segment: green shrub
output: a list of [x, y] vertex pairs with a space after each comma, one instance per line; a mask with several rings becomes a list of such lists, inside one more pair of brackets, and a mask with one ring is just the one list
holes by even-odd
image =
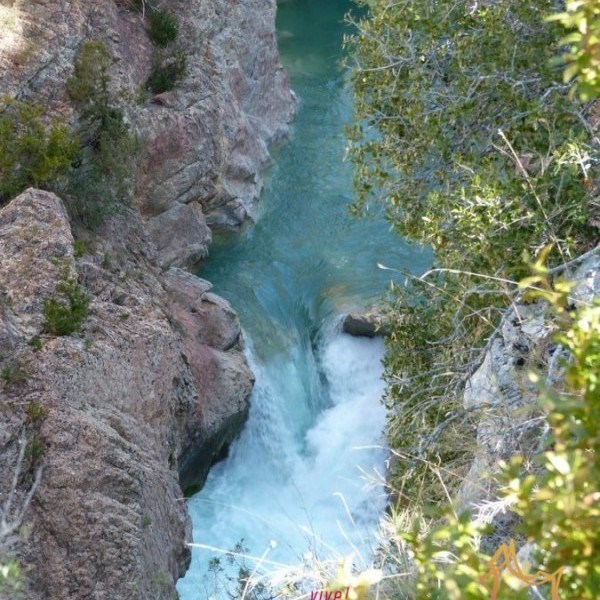
[[581, 118], [580, 107], [570, 99], [558, 68], [550, 63], [557, 50], [562, 28], [543, 19], [561, 5], [557, 0], [500, 0], [489, 3], [447, 0], [406, 0], [391, 4], [385, 0], [361, 0], [367, 14], [357, 24], [357, 34], [348, 42], [357, 65], [352, 69], [356, 116], [351, 132], [350, 154], [356, 166], [357, 213], [374, 202], [383, 201], [389, 218], [400, 235], [434, 248], [436, 269], [420, 279], [412, 278], [407, 288], [395, 288], [390, 313], [393, 328], [386, 357], [387, 402], [392, 411], [389, 428], [391, 445], [405, 457], [396, 467], [395, 481], [409, 502], [419, 502], [424, 492], [432, 499], [443, 500], [446, 492], [426, 464], [443, 464], [458, 475], [469, 464], [471, 415], [461, 415], [461, 395], [464, 382], [476, 365], [482, 348], [514, 295], [512, 283], [527, 274], [522, 255], [536, 256], [542, 247], [552, 243], [551, 261], [556, 265], [588, 247], [597, 235], [589, 224], [591, 200], [587, 189], [592, 167], [600, 157]]
[[88, 314], [89, 308], [89, 299], [85, 292], [74, 278], [66, 277], [58, 283], [57, 291], [61, 293], [62, 298], [51, 298], [46, 300], [44, 306], [44, 331], [53, 335], [61, 336], [70, 335], [80, 330]]
[[[394, 324], [386, 358], [387, 404], [392, 410], [389, 426], [390, 444], [400, 457], [392, 481], [405, 514], [417, 515], [412, 528], [401, 530], [413, 556], [407, 561], [397, 546], [389, 564], [395, 573], [410, 571], [418, 578], [410, 598], [483, 600], [490, 597], [489, 557], [480, 542], [486, 528], [468, 514], [456, 515], [449, 502], [461, 480], [460, 465], [469, 466], [468, 443], [475, 444], [474, 430], [462, 405], [463, 387], [481, 361], [482, 351], [516, 293], [516, 282], [529, 273], [522, 256], [548, 257], [554, 267], [598, 241], [588, 222], [595, 200], [588, 195], [599, 157], [587, 124], [588, 111], [567, 94], [574, 76], [582, 100], [597, 98], [599, 0], [567, 1], [567, 12], [549, 21], [545, 17], [564, 8], [559, 0], [472, 2], [447, 0], [359, 1], [367, 11], [350, 43], [357, 63], [352, 75], [356, 93], [356, 113], [351, 152], [357, 167], [358, 213], [373, 199], [383, 199], [396, 230], [410, 239], [430, 244], [436, 252], [436, 268], [393, 293], [390, 314]], [[500, 503], [518, 515], [508, 530], [520, 546], [529, 541], [537, 568], [550, 573], [567, 566], [559, 589], [565, 598], [595, 598], [600, 587], [600, 511], [599, 507], [600, 445], [596, 416], [600, 407], [600, 305], [572, 307], [565, 283], [552, 281], [538, 259], [536, 276], [524, 282], [552, 304], [560, 332], [555, 340], [567, 356], [565, 382], [549, 389], [536, 372], [529, 376], [539, 384], [539, 409], [552, 429], [539, 452], [534, 443], [502, 468], [495, 482], [504, 491]], [[512, 588], [503, 583], [499, 598], [530, 598], [532, 588]], [[565, 79], [553, 58], [563, 45], [568, 45]], [[555, 20], [578, 31], [564, 40]], [[429, 502], [446, 510], [430, 509]]]
[[157, 11], [149, 13], [148, 18], [150, 26], [150, 36], [154, 43], [160, 46], [165, 46], [172, 42], [177, 38], [179, 31], [179, 27], [175, 18], [168, 12], [164, 10], [157, 10]]
[[85, 117], [90, 111], [93, 116], [101, 118], [104, 111], [108, 108], [110, 99], [110, 68], [113, 62], [107, 48], [101, 40], [91, 40], [83, 43], [74, 61], [74, 73], [67, 81], [66, 89], [69, 97], [76, 106], [83, 112]]
[[36, 335], [36, 336], [32, 337], [29, 343], [34, 352], [40, 351], [43, 347], [41, 338], [40, 337]]
[[0, 103], [0, 205], [30, 186], [48, 188], [65, 175], [78, 150], [78, 141], [70, 135], [68, 129], [58, 120], [54, 119], [49, 127], [45, 125], [43, 119], [44, 111], [43, 107], [15, 100], [7, 96]]
[[[530, 2], [503, 0], [482, 5], [448, 0], [406, 0], [390, 6], [385, 0], [362, 1], [371, 10], [370, 17], [359, 24], [362, 34], [354, 40], [354, 54], [360, 65], [353, 72], [357, 112], [353, 135], [352, 153], [357, 165], [358, 210], [372, 197], [385, 199], [389, 215], [399, 234], [434, 246], [440, 261], [487, 271], [505, 262], [507, 245], [517, 249], [512, 264], [520, 264], [522, 250], [557, 239], [556, 254], [569, 251], [577, 242], [573, 235], [584, 228], [589, 204], [574, 154], [589, 155], [589, 135], [557, 79], [558, 70], [550, 65], [560, 32], [555, 24], [539, 22], [558, 3], [553, 0]], [[388, 56], [398, 57], [391, 64]]]
[[157, 94], [172, 90], [186, 75], [187, 67], [187, 57], [183, 51], [179, 50], [166, 59], [156, 58], [153, 70], [147, 82], [147, 86], [152, 92]]
[[155, 586], [158, 590], [162, 591], [166, 590], [168, 586], [169, 580], [166, 574], [162, 571], [159, 571], [155, 574], [153, 582]]
[[110, 88], [110, 68], [113, 62], [102, 41], [89, 41], [83, 44], [75, 61], [74, 73], [67, 83], [67, 90], [70, 98], [81, 112], [81, 122], [79, 134], [82, 144], [75, 166], [70, 172], [65, 190], [69, 211], [75, 220], [92, 229], [96, 228], [109, 216], [118, 211], [129, 202], [133, 186], [134, 158], [137, 151], [137, 143], [129, 128], [122, 111], [115, 106]]
[[515, 498], [515, 512], [523, 518], [519, 530], [524, 538], [536, 545], [539, 563], [549, 571], [568, 566], [560, 587], [566, 591], [565, 596], [584, 600], [597, 598], [600, 587], [600, 564], [597, 559], [600, 551], [600, 432], [597, 419], [600, 408], [600, 298], [592, 305], [582, 305], [574, 311], [569, 296], [570, 286], [558, 281], [551, 287], [546, 269], [541, 269], [537, 276], [527, 281], [525, 286], [536, 286], [529, 296], [542, 297], [553, 307], [560, 329], [555, 339], [567, 353], [565, 383], [563, 387], [548, 388], [538, 372], [530, 372], [530, 378], [540, 389], [539, 403], [545, 414], [552, 433], [545, 441], [544, 451], [536, 459], [544, 469], [530, 472], [523, 457], [517, 456], [505, 467], [502, 479], [506, 494]]
[[102, 268], [107, 270], [111, 268], [112, 263], [110, 253], [106, 250], [103, 255], [102, 263]]
[[[146, 84], [147, 89], [157, 94], [172, 90], [185, 76], [187, 69], [187, 58], [182, 49], [161, 51], [157, 49], [154, 55], [154, 66]], [[153, 10], [147, 14], [150, 27], [150, 37], [156, 45], [163, 48], [169, 46], [177, 39], [179, 28], [176, 20], [169, 12], [162, 10]]]
[[0, 372], [0, 377], [6, 384], [13, 385], [23, 384], [28, 381], [29, 375], [27, 369], [20, 364], [16, 363], [5, 364]]
[[47, 409], [37, 402], [33, 400], [28, 405], [26, 409], [26, 414], [30, 422], [34, 423], [45, 419], [48, 413]]
[[25, 458], [30, 462], [34, 463], [43, 456], [46, 448], [43, 440], [40, 434], [35, 430], [28, 438], [26, 447], [25, 452]]
[[88, 246], [85, 241], [79, 240], [75, 240], [73, 245], [75, 258], [81, 258], [89, 251]]
[[71, 216], [78, 222], [91, 229], [95, 229], [104, 222], [106, 218], [122, 210], [130, 201], [133, 184], [134, 159], [138, 148], [135, 138], [131, 135], [120, 111], [116, 110], [106, 116], [103, 121], [89, 121], [82, 124], [82, 135], [90, 138], [90, 143], [82, 148], [77, 167], [71, 170], [66, 189], [69, 201], [68, 205]]
[[[2, 556], [0, 559], [0, 594], [6, 594], [6, 598], [22, 598], [21, 592], [24, 590], [23, 581], [23, 570], [17, 561], [6, 556]], [[0, 539], [0, 543], [4, 540]]]

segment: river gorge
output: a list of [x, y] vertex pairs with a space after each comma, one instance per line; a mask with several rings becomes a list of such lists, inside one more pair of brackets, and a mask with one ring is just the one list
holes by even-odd
[[[600, 76], [583, 32], [588, 14], [593, 38], [599, 30], [592, 0], [569, 2], [579, 13], [554, 14], [565, 2], [381, 0], [0, 0], [0, 600], [272, 600], [276, 598], [362, 598], [489, 597], [483, 581], [495, 551], [509, 548], [517, 561], [540, 554], [539, 572], [566, 573], [562, 584], [577, 599], [598, 597], [597, 540], [597, 426], [600, 319], [599, 209]], [[391, 297], [394, 305], [380, 335], [374, 336], [374, 323]], [[564, 70], [566, 38], [580, 58]], [[365, 18], [352, 25], [346, 14], [363, 10]], [[428, 519], [430, 505], [450, 516]]]
[[350, 216], [347, 209], [352, 199], [352, 166], [343, 160], [347, 140], [343, 132], [352, 115], [351, 93], [341, 66], [345, 13], [351, 8], [348, 1], [303, 0], [279, 4], [277, 21], [281, 55], [299, 101], [290, 141], [276, 152], [255, 217], [257, 223], [238, 234], [217, 237], [199, 274], [213, 283], [216, 292], [228, 299], [240, 315], [251, 365], [256, 377], [248, 421], [226, 459], [214, 466], [202, 491], [188, 501], [196, 544], [222, 550], [193, 549], [191, 568], [177, 587], [185, 600], [216, 596], [225, 577], [208, 570], [209, 560], [237, 547], [254, 557], [265, 555], [271, 561], [292, 565], [309, 551], [326, 559], [360, 552], [368, 562], [369, 533], [375, 528], [386, 501], [383, 489], [386, 455], [384, 436], [385, 410], [380, 401], [383, 390], [381, 362], [384, 350], [382, 339], [354, 338], [341, 332], [340, 316], [352, 310], [362, 310], [379, 301], [390, 284], [390, 272], [379, 269], [377, 263], [417, 273], [427, 268], [429, 254], [398, 239], [381, 215], [361, 219]]

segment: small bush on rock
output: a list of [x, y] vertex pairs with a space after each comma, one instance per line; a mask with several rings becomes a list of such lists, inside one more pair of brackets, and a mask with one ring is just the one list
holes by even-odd
[[89, 299], [85, 292], [74, 278], [66, 277], [57, 285], [57, 291], [63, 295], [64, 299], [51, 298], [46, 300], [44, 307], [44, 331], [51, 334], [59, 336], [70, 335], [80, 330], [83, 323], [87, 317], [89, 308]]
[[7, 385], [16, 385], [25, 383], [28, 379], [29, 375], [27, 369], [20, 364], [16, 363], [9, 363], [4, 366], [0, 372], [0, 377]]
[[55, 120], [47, 127], [43, 120], [44, 111], [43, 107], [28, 103], [17, 101], [7, 96], [0, 101], [0, 205], [6, 202], [29, 186], [48, 187], [51, 183], [65, 175], [76, 154], [79, 144], [69, 133], [68, 129], [59, 120]]
[[179, 27], [176, 20], [169, 12], [162, 10], [149, 13], [148, 19], [150, 26], [150, 36], [153, 42], [160, 46], [165, 46], [172, 42], [177, 38], [179, 31]]
[[32, 400], [28, 405], [26, 409], [26, 414], [29, 421], [33, 423], [41, 421], [46, 418], [48, 412], [46, 408], [36, 401]]
[[177, 51], [172, 57], [162, 60], [157, 58], [152, 72], [148, 80], [147, 85], [150, 90], [157, 94], [172, 90], [185, 76], [187, 68], [187, 57], [183, 51]]
[[67, 92], [69, 97], [77, 107], [81, 109], [85, 115], [89, 111], [100, 116], [109, 104], [110, 96], [109, 88], [110, 80], [109, 72], [112, 62], [109, 52], [103, 42], [98, 40], [92, 40], [82, 44], [74, 63], [74, 72], [67, 82]]

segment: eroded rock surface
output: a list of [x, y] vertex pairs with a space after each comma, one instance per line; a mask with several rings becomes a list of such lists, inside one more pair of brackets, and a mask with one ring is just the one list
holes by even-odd
[[[538, 395], [537, 388], [529, 381], [527, 373], [530, 368], [544, 376], [549, 385], [560, 381], [563, 373], [561, 349], [553, 340], [554, 327], [549, 316], [547, 306], [542, 303], [525, 304], [517, 303], [506, 315], [497, 334], [491, 342], [481, 365], [468, 382], [464, 394], [464, 408], [479, 415], [476, 450], [473, 464], [460, 490], [459, 499], [462, 506], [476, 506], [495, 497], [497, 491], [490, 476], [498, 472], [500, 459], [507, 461], [517, 453], [531, 457], [542, 449], [543, 437], [547, 432], [547, 425], [536, 405]], [[589, 302], [600, 296], [600, 246], [595, 253], [563, 275], [576, 283], [570, 295], [573, 303]], [[503, 515], [500, 511], [495, 524], [502, 527]]]
[[182, 330], [184, 355], [198, 389], [202, 390], [203, 398], [196, 411], [186, 420], [184, 442], [180, 464], [180, 482], [183, 489], [196, 486], [204, 480], [211, 465], [232, 441], [246, 419], [248, 407], [247, 400], [250, 394], [254, 378], [244, 359], [240, 344], [242, 334], [237, 316], [227, 301], [210, 292], [211, 284], [184, 271], [172, 268], [165, 275], [165, 286], [169, 293], [171, 314]]
[[[278, 54], [274, 25], [276, 0], [167, 0], [151, 4], [161, 6], [176, 16], [181, 30], [173, 49], [186, 53], [187, 74], [174, 90], [154, 96], [145, 90], [156, 50], [149, 37], [141, 14], [131, 9], [130, 0], [98, 0], [94, 2], [55, 0], [13, 0], [0, 4], [0, 21], [5, 29], [0, 40], [1, 92], [47, 106], [53, 116], [62, 115], [74, 124], [75, 117], [65, 91], [65, 82], [72, 73], [75, 56], [85, 40], [102, 39], [114, 61], [110, 72], [112, 91], [139, 137], [142, 149], [138, 160], [136, 202], [144, 218], [154, 220], [150, 232], [165, 266], [187, 266], [206, 254], [203, 212], [210, 227], [237, 228], [247, 218], [262, 188], [261, 169], [270, 161], [268, 145], [284, 136], [294, 108], [294, 99]], [[180, 243], [176, 248], [165, 242], [164, 222], [174, 230], [185, 214], [193, 220], [188, 229], [189, 252]], [[194, 209], [184, 213], [180, 205], [188, 205]], [[168, 216], [158, 222], [155, 218], [164, 213]]]
[[[212, 461], [237, 432], [245, 416], [253, 380], [242, 351], [239, 321], [228, 303], [208, 291], [211, 284], [174, 268], [163, 277], [141, 223], [133, 212], [105, 225], [102, 238], [80, 258], [75, 258], [71, 230], [63, 204], [57, 195], [30, 189], [0, 211], [0, 366], [11, 369], [12, 375], [0, 384], [0, 490], [8, 490], [23, 431], [28, 448], [20, 493], [25, 494], [38, 466], [45, 465], [41, 482], [24, 522], [31, 534], [18, 549], [21, 560], [29, 567], [26, 596], [30, 600], [173, 598], [175, 581], [188, 568], [190, 527], [179, 482], [180, 469], [187, 485], [200, 484]], [[56, 286], [67, 277], [77, 278], [90, 300], [89, 314], [80, 333], [55, 337], [44, 332], [44, 302], [62, 296]]]
[[[239, 430], [246, 416], [253, 378], [243, 354], [240, 325], [232, 306], [209, 290], [211, 285], [178, 268], [190, 268], [207, 256], [213, 228], [237, 228], [250, 216], [262, 186], [260, 171], [270, 160], [268, 146], [286, 135], [295, 102], [278, 55], [275, 33], [276, 0], [159, 0], [151, 5], [168, 10], [179, 22], [179, 36], [170, 51], [185, 53], [188, 73], [172, 91], [152, 96], [146, 85], [158, 50], [148, 35], [148, 24], [129, 0], [7, 0], [0, 3], [0, 93], [45, 106], [48, 116], [62, 118], [75, 130], [79, 119], [64, 89], [78, 52], [87, 40], [102, 40], [111, 55], [111, 94], [139, 140], [134, 205], [126, 213], [105, 223], [75, 256], [71, 229], [62, 201], [52, 194], [30, 189], [0, 211], [0, 367], [7, 376], [0, 383], [0, 493], [8, 491], [22, 439], [27, 446], [24, 469], [19, 480], [17, 500], [22, 501], [40, 466], [44, 465], [43, 477], [26, 515], [26, 536], [16, 550], [27, 568], [25, 597], [29, 600], [173, 599], [175, 582], [188, 566], [190, 529], [180, 486], [197, 486]], [[89, 314], [80, 332], [66, 336], [49, 335], [44, 329], [44, 305], [48, 299], [61, 297], [59, 283], [69, 277], [78, 281], [90, 299]]]

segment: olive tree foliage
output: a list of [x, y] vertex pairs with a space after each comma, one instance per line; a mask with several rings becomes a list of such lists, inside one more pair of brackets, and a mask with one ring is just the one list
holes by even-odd
[[582, 109], [567, 98], [560, 68], [551, 65], [562, 31], [555, 23], [544, 23], [544, 17], [562, 6], [555, 0], [474, 2], [450, 0], [358, 0], [369, 9], [368, 16], [358, 23], [359, 34], [350, 40], [357, 63], [353, 73], [356, 105], [356, 124], [352, 132], [352, 155], [358, 167], [358, 209], [372, 197], [385, 199], [391, 219], [401, 234], [430, 244], [441, 254], [485, 268], [504, 262], [508, 238], [532, 251], [550, 241], [558, 242], [558, 250], [567, 253], [577, 239], [577, 226], [585, 223], [587, 198], [580, 182], [586, 175], [588, 132], [582, 122]]
[[528, 273], [523, 257], [535, 257], [550, 244], [549, 265], [565, 263], [598, 236], [590, 221], [599, 204], [593, 197], [593, 168], [598, 159], [597, 141], [586, 118], [589, 107], [572, 99], [563, 77], [563, 65], [551, 59], [561, 52], [564, 27], [546, 17], [565, 9], [562, 1], [550, 0], [357, 0], [363, 16], [352, 19], [356, 32], [346, 40], [355, 95], [355, 119], [350, 131], [349, 154], [356, 167], [356, 213], [367, 212], [373, 203], [384, 203], [390, 221], [401, 236], [431, 246], [435, 252], [435, 268], [392, 294], [390, 316], [394, 325], [387, 352], [388, 405], [393, 409], [389, 430], [391, 445], [403, 456], [396, 473], [401, 496], [417, 502], [425, 489], [433, 501], [444, 500], [450, 481], [441, 486], [427, 465], [443, 463], [458, 483], [461, 466], [469, 464], [466, 429], [472, 416], [462, 411], [461, 391], [464, 383], [479, 363], [484, 342], [493, 335], [505, 307], [513, 300], [516, 281]]

